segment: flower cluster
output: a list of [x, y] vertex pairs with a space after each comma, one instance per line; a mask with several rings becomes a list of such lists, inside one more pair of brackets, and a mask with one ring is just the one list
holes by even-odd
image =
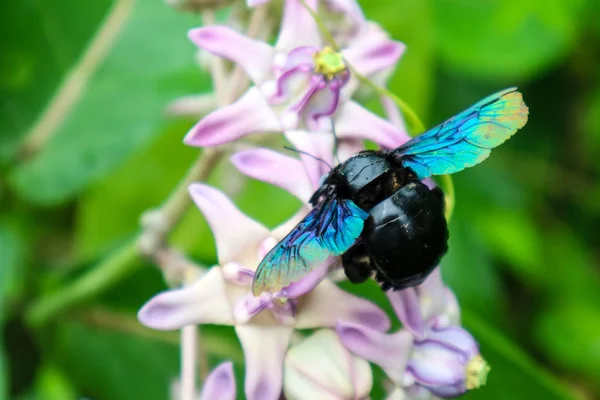
[[[472, 336], [460, 327], [458, 305], [452, 293], [443, 283], [438, 268], [421, 286], [387, 294], [403, 329], [388, 334], [391, 324], [386, 313], [373, 303], [340, 289], [334, 279], [340, 261], [332, 257], [310, 274], [276, 293], [251, 294], [251, 286], [257, 266], [270, 249], [292, 229], [309, 210], [308, 200], [334, 160], [333, 125], [338, 138], [337, 162], [364, 148], [364, 141], [369, 140], [385, 148], [397, 147], [408, 139], [400, 113], [385, 100], [381, 100], [388, 116], [381, 118], [352, 99], [360, 85], [357, 74], [383, 84], [404, 51], [404, 45], [391, 39], [379, 26], [365, 19], [355, 0], [285, 0], [278, 36], [273, 45], [245, 35], [228, 26], [207, 26], [191, 30], [188, 36], [202, 51], [223, 59], [242, 69], [251, 81], [250, 87], [236, 100], [206, 115], [190, 131], [183, 141], [190, 146], [213, 147], [241, 141], [254, 134], [281, 133], [301, 152], [299, 159], [265, 148], [250, 148], [234, 153], [229, 160], [242, 174], [284, 188], [303, 202], [303, 207], [289, 220], [271, 230], [242, 213], [222, 191], [197, 182], [188, 187], [191, 197], [210, 225], [216, 241], [218, 264], [202, 272], [193, 284], [158, 294], [141, 308], [138, 319], [145, 325], [160, 330], [179, 329], [190, 324], [216, 324], [233, 326], [243, 348], [245, 359], [244, 393], [249, 400], [290, 399], [366, 399], [374, 386], [370, 363], [378, 364], [389, 377], [389, 399], [452, 397], [483, 384], [488, 369]], [[232, 363], [224, 363], [213, 370], [203, 386], [201, 399], [234, 399], [236, 394]], [[327, 28], [340, 48], [324, 41], [312, 12], [325, 16]], [[270, 7], [264, 1], [248, 1], [249, 7]], [[268, 27], [278, 23], [275, 19], [262, 22]], [[315, 330], [311, 335], [305, 336], [306, 328]]]

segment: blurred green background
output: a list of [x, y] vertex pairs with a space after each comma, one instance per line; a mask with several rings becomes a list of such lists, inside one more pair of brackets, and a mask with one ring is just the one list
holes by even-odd
[[[208, 75], [197, 68], [194, 48], [185, 37], [187, 29], [200, 24], [200, 17], [174, 11], [159, 0], [5, 0], [0, 3], [0, 248], [0, 399], [165, 399], [178, 370], [178, 334], [148, 331], [137, 324], [134, 313], [150, 296], [166, 287], [157, 268], [136, 258], [114, 285], [39, 324], [32, 311], [94, 269], [108, 255], [129, 245], [139, 230], [139, 214], [161, 204], [197, 155], [197, 150], [182, 145], [181, 139], [194, 120], [167, 118], [162, 109], [177, 96], [211, 90]], [[518, 85], [530, 109], [529, 124], [482, 165], [454, 176], [457, 204], [451, 224], [450, 250], [443, 262], [443, 274], [464, 308], [464, 323], [481, 342], [482, 352], [492, 366], [487, 387], [467, 394], [468, 399], [600, 399], [600, 162], [600, 3], [593, 0], [362, 0], [366, 15], [409, 46], [389, 86], [415, 108], [429, 127], [498, 89]], [[225, 163], [209, 181], [225, 190], [245, 212], [272, 227], [290, 216], [300, 203], [278, 188], [245, 179]], [[171, 244], [208, 266], [216, 260], [211, 233], [197, 210], [191, 210], [169, 239]], [[243, 375], [240, 348], [230, 328], [203, 327], [202, 342], [207, 353], [200, 372], [224, 358], [234, 358], [239, 384]], [[82, 93], [73, 104], [54, 96], [58, 88], [86, 51], [98, 53], [78, 81]], [[48, 105], [56, 114], [40, 127], [49, 140], [31, 141], [32, 129]], [[387, 305], [378, 287], [372, 283], [346, 288]], [[88, 48], [103, 26], [105, 48]], [[380, 388], [372, 398], [382, 398]]]

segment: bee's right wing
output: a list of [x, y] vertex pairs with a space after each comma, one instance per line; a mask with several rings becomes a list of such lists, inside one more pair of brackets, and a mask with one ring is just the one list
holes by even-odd
[[253, 292], [256, 296], [265, 291], [274, 293], [294, 282], [299, 280], [321, 264], [331, 255], [340, 255], [347, 251], [361, 234], [365, 221], [369, 214], [360, 208], [350, 200], [329, 196], [315, 206], [298, 225], [273, 248], [260, 263], [256, 271], [253, 284]]
[[500, 145], [526, 124], [529, 110], [523, 101], [521, 93], [513, 87], [489, 96], [438, 126], [410, 140], [398, 148], [392, 151], [392, 155], [398, 158], [402, 165], [413, 170], [420, 180], [432, 175], [452, 174], [479, 163], [488, 157], [492, 149]]

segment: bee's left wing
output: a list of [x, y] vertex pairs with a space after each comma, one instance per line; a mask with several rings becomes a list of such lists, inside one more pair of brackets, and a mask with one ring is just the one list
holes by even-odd
[[438, 126], [412, 139], [391, 152], [404, 166], [413, 170], [421, 180], [431, 175], [451, 174], [475, 165], [486, 159], [489, 155], [492, 149], [500, 145], [526, 124], [529, 110], [523, 101], [521, 93], [514, 88], [510, 88], [487, 97], [469, 108]]
[[265, 291], [274, 293], [302, 278], [325, 261], [332, 255], [340, 255], [347, 251], [361, 234], [365, 221], [369, 214], [360, 208], [350, 200], [329, 196], [315, 206], [298, 225], [271, 250], [260, 263], [256, 271], [253, 284], [253, 292], [256, 296]]

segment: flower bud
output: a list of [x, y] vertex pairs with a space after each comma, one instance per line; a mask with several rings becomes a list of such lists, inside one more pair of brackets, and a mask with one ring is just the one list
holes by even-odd
[[368, 362], [350, 353], [342, 344], [334, 331], [325, 329], [317, 332], [289, 350], [285, 358], [284, 379], [284, 391], [286, 398], [291, 400], [316, 399], [361, 399], [368, 398], [372, 385], [372, 373]]
[[477, 388], [485, 384], [486, 378], [490, 368], [479, 353], [477, 344], [472, 336], [466, 331], [459, 327], [438, 328], [434, 327], [428, 333], [426, 339], [414, 342], [413, 349], [407, 365], [407, 371], [412, 374], [416, 382], [423, 386], [436, 395], [442, 397], [454, 397], [462, 394], [471, 389]]

